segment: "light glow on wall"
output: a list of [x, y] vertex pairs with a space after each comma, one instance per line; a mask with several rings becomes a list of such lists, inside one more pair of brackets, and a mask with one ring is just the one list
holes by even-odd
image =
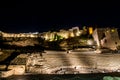
[[91, 27], [89, 27], [89, 34], [92, 34], [93, 32], [93, 28]]

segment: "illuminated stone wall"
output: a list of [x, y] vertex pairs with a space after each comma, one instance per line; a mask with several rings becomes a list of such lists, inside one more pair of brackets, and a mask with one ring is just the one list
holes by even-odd
[[52, 32], [48, 31], [50, 32], [45, 32], [43, 36], [45, 40], [52, 41], [54, 39], [56, 32]]
[[[58, 32], [53, 32], [47, 31], [49, 32], [45, 32], [42, 34], [42, 38], [44, 38], [44, 39], [49, 41], [53, 41], [55, 37], [55, 35], [57, 35], [61, 37], [66, 39], [71, 37], [80, 36], [81, 33], [82, 35], [83, 30], [79, 30], [79, 27], [74, 27], [68, 30], [61, 30]], [[7, 38], [12, 38], [12, 37], [16, 38], [23, 37], [27, 37], [34, 38], [41, 37], [41, 34], [37, 32], [33, 33], [20, 33], [16, 34], [14, 33], [10, 33], [0, 32], [0, 35], [1, 33], [2, 37]]]
[[2, 32], [2, 37], [38, 37], [38, 34], [37, 36], [38, 33], [21, 33], [17, 34], [13, 33], [6, 33]]
[[109, 48], [113, 50], [118, 49], [116, 47], [120, 45], [120, 41], [117, 30], [116, 28], [99, 28], [95, 29], [92, 35], [93, 35], [93, 37], [97, 44], [98, 48], [104, 47]]
[[100, 48], [101, 46], [101, 41], [100, 43], [102, 36], [102, 35], [104, 32], [105, 28], [96, 28], [93, 33], [92, 35], [97, 44], [97, 47]]
[[60, 32], [56, 33], [66, 39], [69, 38], [69, 31], [64, 30], [60, 30]]
[[58, 32], [45, 32], [43, 37], [46, 39], [44, 40], [53, 41], [54, 38], [57, 33], [58, 36], [62, 36], [61, 37], [66, 39], [72, 37], [80, 36], [83, 32], [83, 30], [79, 30], [79, 27], [74, 27], [68, 30], [64, 30], [62, 29]]
[[105, 47], [109, 47], [114, 50], [118, 48], [115, 48], [120, 45], [120, 42], [117, 30], [116, 28], [111, 28], [113, 29], [108, 28], [110, 29], [106, 29], [105, 34], [106, 37], [104, 38], [103, 45]]
[[74, 27], [73, 26], [72, 31], [74, 35], [75, 36], [79, 36], [80, 34], [80, 32], [79, 27]]

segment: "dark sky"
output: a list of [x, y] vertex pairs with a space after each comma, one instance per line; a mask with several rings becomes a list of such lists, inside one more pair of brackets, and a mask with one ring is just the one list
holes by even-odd
[[67, 29], [72, 27], [77, 26], [81, 27], [85, 25], [88, 26], [109, 27], [119, 27], [120, 25], [120, 9], [119, 2], [117, 5], [117, 2], [95, 2], [69, 2], [61, 2], [56, 0], [56, 2], [51, 2], [51, 0], [48, 2], [49, 1], [44, 2], [40, 2], [32, 0], [33, 1], [27, 0], [23, 0], [25, 1], [19, 0], [15, 2], [9, 2], [0, 8], [0, 29], [1, 31], [10, 32], [33, 32], [37, 31], [41, 32], [45, 31], [63, 29]]

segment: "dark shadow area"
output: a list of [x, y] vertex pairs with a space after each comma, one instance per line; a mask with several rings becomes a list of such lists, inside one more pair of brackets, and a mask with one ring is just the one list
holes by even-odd
[[46, 46], [48, 46], [44, 48], [47, 50], [51, 50], [60, 51], [65, 51], [61, 48], [63, 47], [59, 47], [61, 46], [59, 45], [61, 41], [60, 40], [58, 41], [47, 42], [46, 40], [45, 45]]
[[94, 74], [61, 74], [63, 75], [51, 74], [52, 75], [48, 74], [39, 74], [25, 75], [17, 75], [19, 76], [15, 75], [17, 76], [13, 76], [6, 78], [0, 78], [3, 80], [103, 80], [103, 77], [106, 76], [116, 77], [120, 77], [120, 73], [98, 73]]
[[0, 64], [5, 64], [7, 66], [5, 70], [7, 70], [9, 65], [10, 65], [10, 63], [14, 58], [15, 60], [15, 56], [16, 57], [21, 53], [15, 52], [13, 52], [9, 57], [4, 60], [5, 61], [0, 62]]
[[27, 53], [36, 52], [40, 52], [44, 51], [44, 47], [40, 45], [30, 46], [20, 46], [12, 45], [5, 44], [1, 45], [1, 50], [15, 50], [17, 53], [17, 51], [23, 53]]

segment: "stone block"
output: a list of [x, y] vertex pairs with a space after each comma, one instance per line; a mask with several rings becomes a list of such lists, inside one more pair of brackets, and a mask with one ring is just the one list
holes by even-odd
[[14, 74], [14, 71], [11, 69], [10, 69], [6, 71], [0, 71], [0, 77], [2, 78], [5, 77], [3, 78], [11, 76]]
[[7, 65], [0, 65], [0, 70], [5, 70], [6, 66]]
[[11, 65], [7, 68], [9, 69], [13, 69], [14, 71], [14, 75], [21, 75], [25, 73], [25, 65]]

